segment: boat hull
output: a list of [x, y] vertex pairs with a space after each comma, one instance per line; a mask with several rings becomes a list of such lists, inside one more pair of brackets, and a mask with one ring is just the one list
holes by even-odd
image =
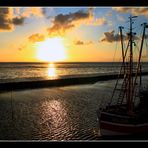
[[130, 134], [118, 132], [106, 129], [100, 129], [100, 132], [102, 136], [117, 136], [128, 135]]
[[99, 122], [100, 132], [102, 136], [120, 135], [143, 135], [148, 134], [148, 121], [146, 120], [144, 121], [143, 119], [139, 118], [132, 118], [128, 116], [116, 114], [114, 114], [107, 112], [104, 111], [99, 114]]
[[130, 124], [126, 125], [128, 124], [121, 124], [110, 122], [100, 121], [100, 132], [102, 136], [120, 135], [135, 135], [144, 134], [148, 134], [148, 123], [142, 124], [135, 124], [137, 125]]

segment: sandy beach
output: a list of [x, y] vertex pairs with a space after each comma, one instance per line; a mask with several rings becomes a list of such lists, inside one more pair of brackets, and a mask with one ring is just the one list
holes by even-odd
[[[14, 91], [2, 92], [0, 94], [0, 139], [3, 140], [97, 140], [101, 139], [98, 126], [97, 116], [96, 112], [100, 104], [104, 101], [108, 101], [112, 93], [113, 87], [115, 83], [115, 80], [109, 80], [107, 81], [99, 81], [93, 84], [78, 85], [70, 86], [56, 87], [35, 89]], [[146, 84], [148, 80], [148, 77], [146, 75], [143, 79]]]
[[12, 91], [0, 93], [0, 139], [3, 140], [73, 140], [94, 139], [98, 139], [100, 135], [99, 134], [98, 124], [97, 119], [96, 112], [102, 99], [110, 95], [114, 81], [104, 81], [92, 84], [86, 85], [80, 85], [60, 87], [50, 88], [35, 89], [29, 90], [16, 91]]

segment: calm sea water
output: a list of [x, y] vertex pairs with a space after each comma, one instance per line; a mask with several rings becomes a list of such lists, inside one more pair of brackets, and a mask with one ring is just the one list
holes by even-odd
[[[19, 80], [20, 81], [32, 80], [47, 79], [57, 79], [61, 77], [71, 77], [97, 74], [98, 75], [102, 75], [114, 73], [118, 73], [121, 63], [57, 63], [53, 64], [45, 63], [0, 63], [0, 82], [13, 81]], [[148, 63], [144, 63], [143, 66], [143, 70], [148, 71]]]

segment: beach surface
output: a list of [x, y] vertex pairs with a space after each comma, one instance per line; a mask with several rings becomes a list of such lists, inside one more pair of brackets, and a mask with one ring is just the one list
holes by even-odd
[[[112, 93], [113, 87], [115, 83], [115, 80], [110, 80], [106, 81], [99, 81], [95, 83], [91, 84], [80, 85], [70, 86], [56, 87], [25, 90], [2, 92], [0, 94], [0, 139], [3, 140], [59, 140], [99, 140], [101, 135], [100, 136], [98, 121], [96, 112], [102, 102], [109, 100]], [[148, 78], [147, 75], [144, 79], [147, 83]]]
[[0, 95], [0, 139], [3, 140], [70, 140], [97, 139], [100, 137], [96, 112], [102, 99], [106, 96], [110, 96], [110, 95], [114, 81], [103, 81], [92, 84], [84, 85], [80, 85], [60, 87], [49, 88], [35, 89], [17, 91], [1, 92]]

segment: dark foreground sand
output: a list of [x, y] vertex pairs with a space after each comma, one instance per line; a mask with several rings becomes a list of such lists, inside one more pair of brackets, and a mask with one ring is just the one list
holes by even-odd
[[[7, 92], [1, 92], [0, 95], [0, 139], [3, 140], [96, 140], [100, 138], [100, 136], [96, 112], [102, 100], [109, 98], [112, 92], [115, 83], [114, 79], [109, 81], [103, 81], [92, 84], [86, 85], [80, 85], [60, 87], [48, 88], [37, 89]], [[148, 80], [147, 78], [144, 80]]]

